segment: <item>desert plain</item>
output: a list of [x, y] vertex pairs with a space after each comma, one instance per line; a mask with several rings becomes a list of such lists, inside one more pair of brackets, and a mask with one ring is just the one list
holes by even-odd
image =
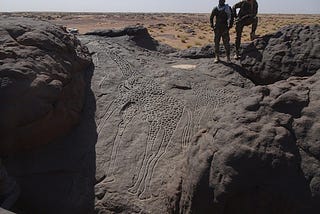
[[[147, 28], [151, 36], [161, 43], [164, 43], [178, 49], [186, 49], [192, 47], [201, 47], [208, 44], [213, 43], [213, 33], [211, 29], [209, 19], [210, 13], [128, 13], [81, 13], [39, 12], [35, 13], [27, 12], [19, 13], [4, 13], [10, 16], [19, 16], [37, 18], [44, 20], [48, 20], [54, 23], [63, 25], [68, 28], [74, 28], [78, 29], [80, 34], [97, 29], [119, 29], [128, 26], [142, 25]], [[320, 14], [258, 14], [259, 20], [257, 31], [257, 35], [261, 36], [278, 31], [282, 27], [293, 24], [297, 24], [308, 25], [320, 23]], [[243, 32], [242, 39], [243, 42], [249, 42], [251, 27], [245, 27]], [[235, 26], [230, 31], [231, 43], [234, 43], [235, 37]]]

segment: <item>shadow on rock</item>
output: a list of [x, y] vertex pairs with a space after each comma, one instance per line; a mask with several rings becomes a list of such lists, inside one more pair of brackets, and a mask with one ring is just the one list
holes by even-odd
[[137, 25], [139, 26], [129, 26], [122, 29], [114, 29], [96, 30], [85, 33], [85, 35], [91, 35], [105, 37], [117, 37], [128, 36], [130, 41], [135, 45], [142, 48], [152, 51], [158, 51], [166, 54], [169, 53], [175, 52], [176, 50], [168, 45], [164, 44], [160, 44], [158, 41], [153, 38], [152, 38], [147, 29], [143, 26]]
[[220, 63], [228, 67], [229, 67], [238, 73], [243, 77], [250, 80], [250, 81], [254, 83], [254, 82], [251, 77], [247, 75], [247, 70], [237, 63], [229, 63], [222, 61]]
[[94, 117], [96, 107], [94, 94], [91, 90], [90, 85], [91, 78], [93, 71], [93, 66], [86, 73], [86, 96], [85, 105], [81, 116], [79, 125], [74, 128], [67, 136], [63, 137], [48, 145], [31, 152], [11, 156], [5, 161], [9, 174], [15, 176], [21, 189], [21, 193], [15, 209], [24, 213], [92, 213], [94, 208], [95, 159], [95, 145], [97, 141], [96, 123]]

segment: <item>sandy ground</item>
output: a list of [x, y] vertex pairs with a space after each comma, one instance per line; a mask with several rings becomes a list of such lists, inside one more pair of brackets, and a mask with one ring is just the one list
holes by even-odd
[[[81, 34], [96, 29], [101, 29], [122, 28], [131, 25], [143, 25], [148, 28], [149, 33], [157, 40], [179, 49], [184, 49], [196, 46], [202, 46], [213, 42], [213, 33], [211, 30], [209, 20], [210, 14], [160, 13], [16, 13], [8, 15], [16, 16], [37, 17], [42, 19], [49, 20], [55, 23], [63, 25], [69, 28], [77, 28]], [[256, 33], [261, 36], [270, 33], [277, 31], [281, 27], [291, 24], [304, 24], [302, 25], [316, 24], [320, 24], [320, 14], [314, 15], [293, 15], [271, 14], [259, 14], [259, 25]], [[245, 27], [243, 34], [243, 42], [249, 41], [249, 38], [251, 27]], [[230, 31], [231, 41], [233, 44], [235, 36], [235, 29], [234, 27]]]

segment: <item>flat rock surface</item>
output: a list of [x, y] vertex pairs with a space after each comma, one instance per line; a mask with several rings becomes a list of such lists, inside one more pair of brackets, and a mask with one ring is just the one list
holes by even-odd
[[92, 89], [95, 95], [97, 103], [96, 118], [98, 137], [96, 148], [96, 210], [100, 213], [118, 212], [123, 213], [167, 213], [167, 185], [172, 182], [177, 163], [181, 161], [189, 147], [192, 138], [197, 131], [212, 119], [214, 112], [247, 96], [253, 84], [247, 79], [241, 76], [241, 68], [235, 64], [214, 64], [212, 59], [203, 59], [197, 60], [169, 57], [158, 52], [148, 50], [132, 45], [129, 36], [116, 37], [112, 38], [95, 36], [80, 36], [81, 42], [87, 46], [92, 53], [95, 70], [92, 80]]

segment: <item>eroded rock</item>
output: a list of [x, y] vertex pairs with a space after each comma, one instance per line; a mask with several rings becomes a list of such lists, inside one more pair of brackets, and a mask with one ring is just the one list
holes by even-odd
[[0, 154], [8, 153], [20, 150], [29, 149], [41, 144], [45, 144], [67, 133], [74, 125], [78, 123], [84, 100], [84, 71], [91, 62], [90, 56], [88, 51], [85, 47], [81, 46], [79, 42], [75, 37], [71, 36], [61, 27], [44, 22], [26, 18], [1, 18], [0, 21], [0, 62], [1, 66], [0, 71], [0, 98], [1, 102], [0, 111]]
[[257, 39], [243, 50], [243, 54], [241, 58], [241, 65], [247, 69], [247, 75], [257, 84], [268, 84], [294, 76], [310, 76], [316, 73], [320, 66], [320, 25], [305, 26], [299, 25], [291, 25], [283, 28], [273, 34], [267, 35]]
[[319, 105], [319, 73], [311, 78], [292, 77], [287, 80], [266, 86], [259, 86], [252, 89], [252, 95], [234, 104], [227, 107], [222, 111], [216, 112], [214, 121], [208, 124], [207, 128], [198, 133], [186, 157], [180, 177], [175, 183], [176, 187], [174, 192], [170, 184], [168, 192], [172, 193], [171, 212], [176, 213], [235, 213], [239, 212], [248, 213], [316, 213], [319, 208], [319, 152], [320, 146], [318, 138], [319, 128], [319, 115], [314, 108]]
[[[26, 213], [89, 213], [94, 211], [94, 188], [95, 158], [94, 147], [96, 140], [96, 129], [94, 121], [95, 102], [90, 89], [90, 82], [92, 73], [91, 58], [87, 48], [81, 45], [78, 39], [67, 33], [64, 28], [47, 22], [26, 18], [7, 18], [0, 18], [0, 112], [0, 156], [7, 170], [0, 168], [0, 200], [3, 206], [14, 211]], [[19, 195], [15, 189], [15, 182], [20, 190]]]

